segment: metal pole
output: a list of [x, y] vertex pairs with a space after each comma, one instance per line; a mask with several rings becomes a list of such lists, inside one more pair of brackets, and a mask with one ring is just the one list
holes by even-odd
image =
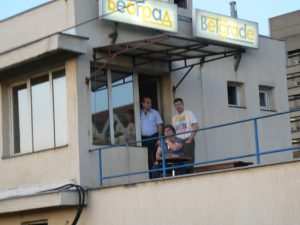
[[260, 152], [259, 139], [258, 128], [257, 123], [257, 119], [255, 119], [253, 120], [254, 124], [255, 139], [256, 149], [256, 160], [257, 164], [260, 164]]
[[236, 18], [237, 18], [237, 11], [236, 2], [235, 1], [231, 1], [230, 3], [231, 17]]
[[98, 152], [99, 166], [99, 172], [100, 182], [100, 186], [103, 186], [103, 182], [102, 167], [102, 151], [100, 148]]
[[165, 144], [164, 138], [165, 137], [161, 136], [160, 141], [162, 152], [162, 165], [163, 173], [163, 177], [166, 177], [166, 172], [165, 157], [165, 146], [164, 142]]

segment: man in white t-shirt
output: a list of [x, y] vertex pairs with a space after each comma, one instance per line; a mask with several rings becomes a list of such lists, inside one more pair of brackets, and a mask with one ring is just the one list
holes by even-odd
[[[175, 109], [177, 112], [177, 114], [173, 116], [172, 121], [173, 126], [176, 130], [177, 136], [185, 141], [184, 148], [185, 156], [190, 157], [192, 161], [193, 163], [195, 159], [195, 143], [194, 138], [197, 132], [195, 130], [199, 129], [199, 127], [196, 119], [194, 113], [188, 110], [184, 109], [184, 103], [182, 99], [177, 97], [174, 101], [174, 105]], [[188, 132], [190, 131], [194, 131], [195, 132], [180, 134], [178, 133]]]

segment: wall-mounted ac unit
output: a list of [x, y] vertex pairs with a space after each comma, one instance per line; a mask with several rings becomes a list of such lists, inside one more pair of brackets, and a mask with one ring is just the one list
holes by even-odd
[[289, 86], [291, 87], [295, 87], [300, 86], [300, 81], [292, 81], [292, 83], [291, 81]]
[[296, 127], [291, 127], [291, 131], [294, 132], [295, 132], [299, 129]]

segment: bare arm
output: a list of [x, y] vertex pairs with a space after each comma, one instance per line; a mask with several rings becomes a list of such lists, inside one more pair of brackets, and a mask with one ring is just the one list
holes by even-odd
[[159, 136], [162, 136], [163, 134], [163, 128], [162, 124], [158, 124], [157, 127]]
[[[162, 124], [158, 124], [157, 127], [158, 131], [158, 135], [161, 136], [163, 136], [163, 128]], [[157, 143], [160, 143], [160, 139], [157, 139]]]
[[197, 133], [198, 132], [193, 130], [198, 130], [199, 128], [199, 127], [198, 123], [193, 123], [192, 126], [192, 130], [195, 132], [191, 132], [189, 137], [186, 142], [187, 143], [191, 143], [196, 135]]
[[179, 151], [182, 147], [183, 145], [180, 143], [172, 143], [167, 137], [166, 142], [168, 145], [170, 150], [174, 152], [175, 152]]
[[156, 160], [161, 160], [162, 152], [162, 148], [159, 146], [157, 149], [156, 156]]

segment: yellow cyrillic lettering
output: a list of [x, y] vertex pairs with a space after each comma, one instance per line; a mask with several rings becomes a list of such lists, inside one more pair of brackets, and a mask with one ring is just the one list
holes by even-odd
[[131, 2], [130, 1], [127, 5], [127, 13], [130, 15], [135, 15], [136, 13], [136, 7], [135, 3]]
[[143, 6], [142, 9], [142, 15], [143, 19], [148, 18], [150, 18], [152, 15], [152, 9], [148, 6]]
[[115, 4], [114, 0], [108, 0], [108, 11], [115, 11], [116, 9], [116, 2]]
[[165, 11], [165, 12], [162, 19], [162, 24], [166, 26], [173, 27], [173, 25], [169, 15], [168, 11]]

